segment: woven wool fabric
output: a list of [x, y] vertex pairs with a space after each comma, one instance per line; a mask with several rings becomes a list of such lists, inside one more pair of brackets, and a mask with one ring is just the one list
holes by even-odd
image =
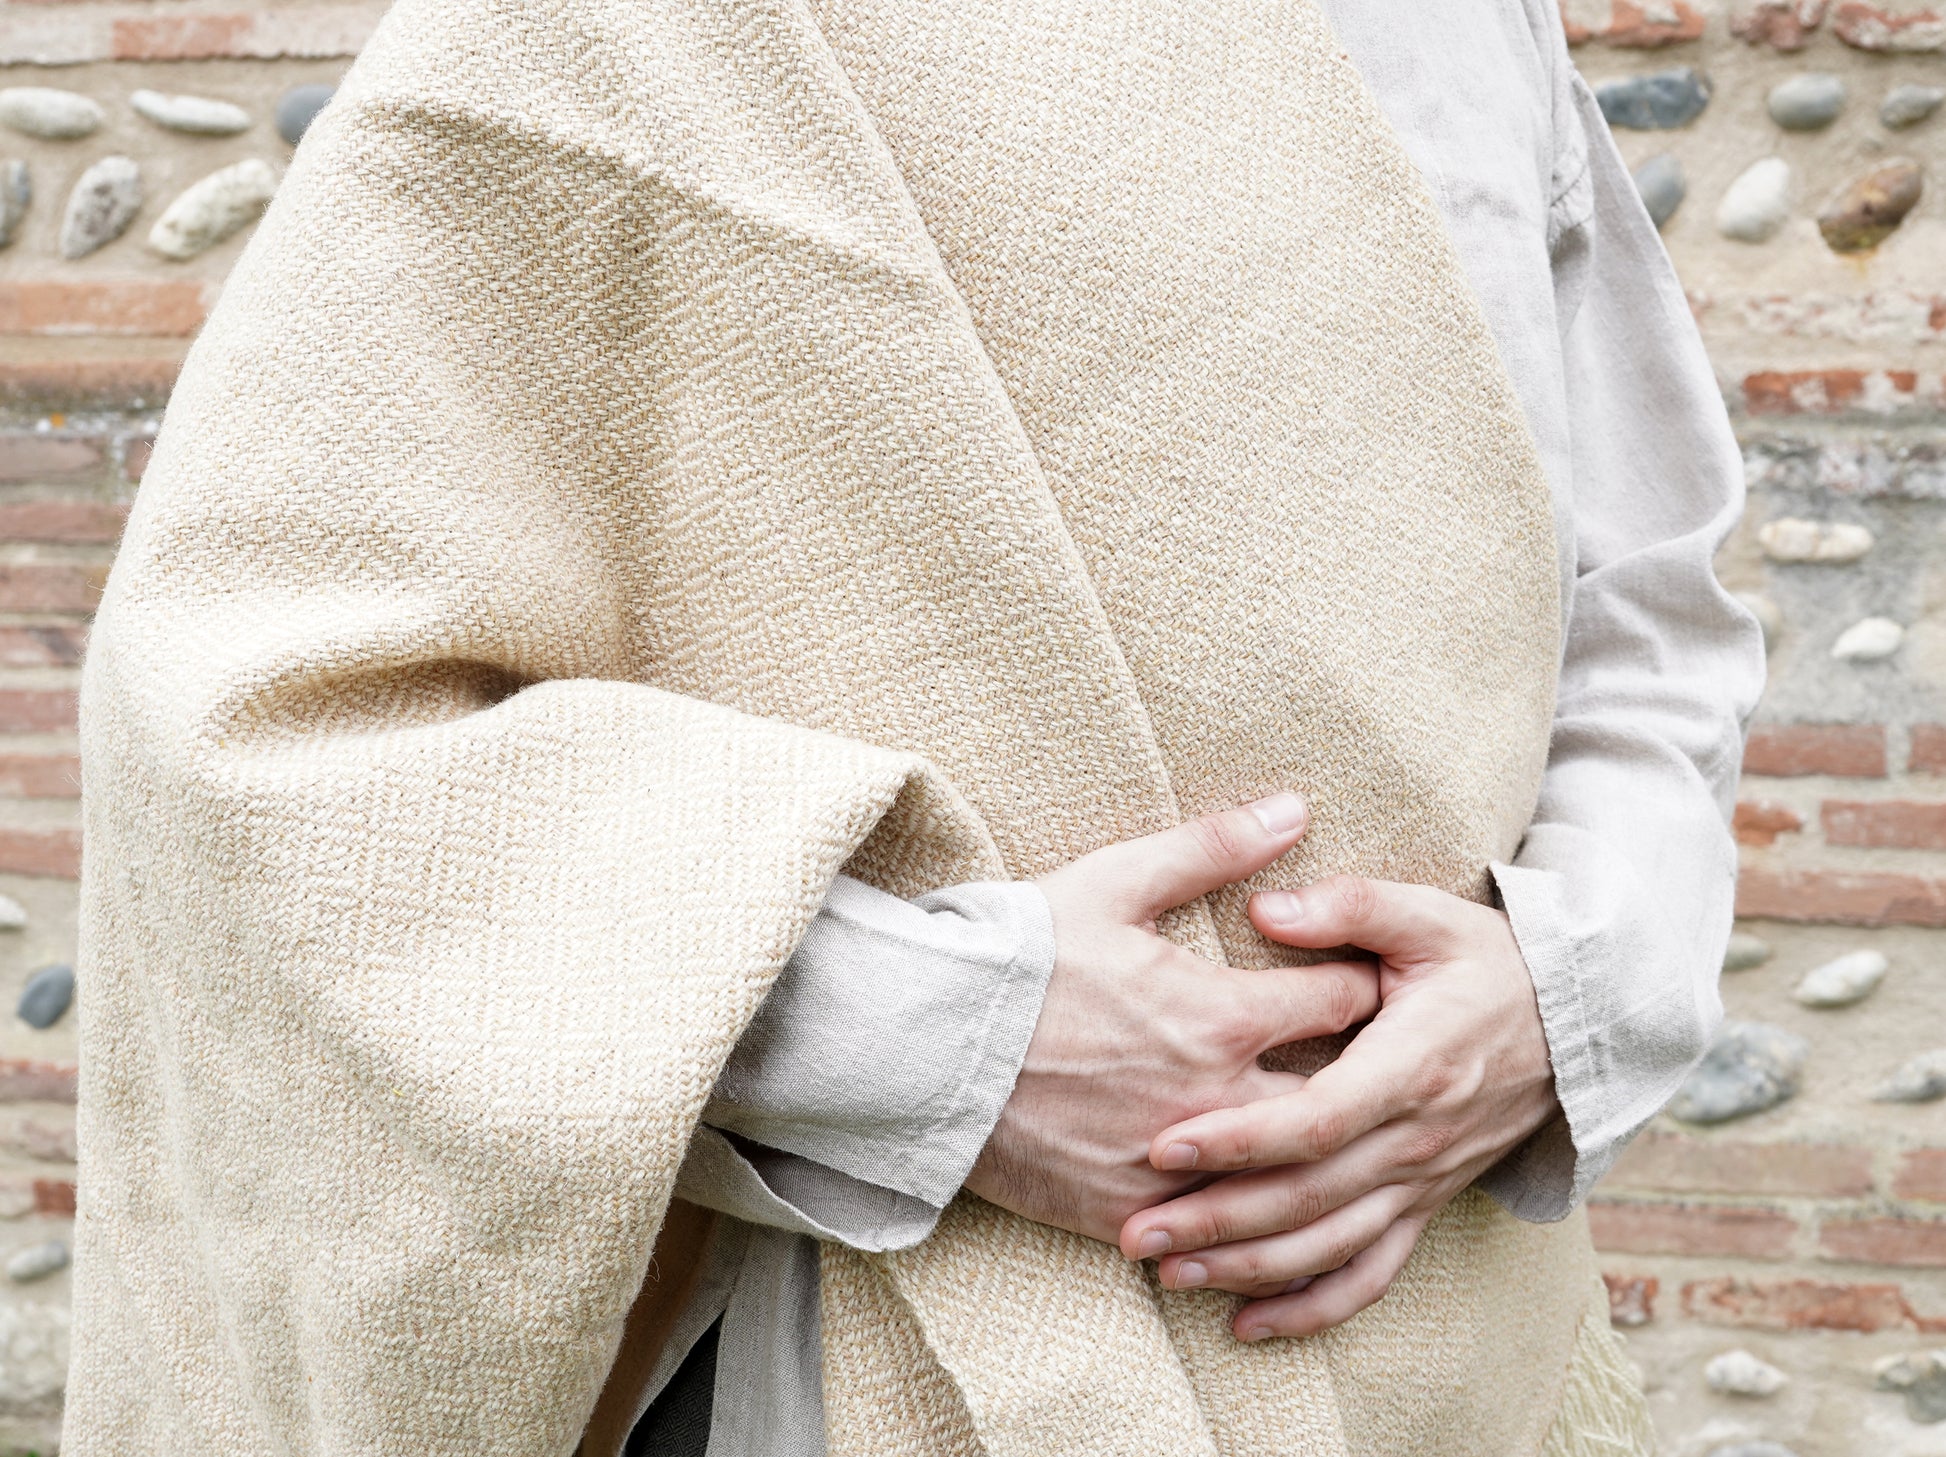
[[[1313, 797], [1313, 832], [1269, 881], [1352, 869], [1479, 895], [1526, 825], [1545, 751], [1559, 630], [1548, 494], [1485, 328], [1418, 180], [1309, 4], [852, 3], [848, 0], [400, 0], [307, 140], [185, 368], [103, 604], [83, 686], [86, 833], [77, 1345], [65, 1441], [70, 1452], [566, 1454], [580, 1439], [642, 1283], [683, 1148], [722, 1062], [841, 866], [902, 895], [965, 879], [1031, 875], [1102, 844], [1285, 786]], [[1554, 1418], [1567, 1391], [1580, 1427], [1632, 1399], [1585, 1320], [1593, 1274], [1583, 1226], [1525, 1227], [1471, 1195], [1435, 1224], [1391, 1296], [1326, 1338], [1239, 1346], [1222, 1296], [1166, 1294], [1111, 1250], [964, 1198], [922, 1248], [887, 1260], [827, 1252], [824, 1315], [830, 1445], [835, 1456], [1581, 1452]], [[1169, 920], [1170, 934], [1243, 965], [1268, 962], [1234, 891]]]

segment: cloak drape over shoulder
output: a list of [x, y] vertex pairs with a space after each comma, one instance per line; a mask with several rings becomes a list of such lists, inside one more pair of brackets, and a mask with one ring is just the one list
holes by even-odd
[[[1548, 493], [1490, 340], [1423, 187], [1309, 3], [1043, 0], [400, 0], [303, 146], [184, 370], [104, 601], [86, 672], [81, 1194], [68, 1452], [562, 1457], [579, 1443], [645, 1277], [689, 1134], [722, 1063], [841, 867], [903, 895], [966, 879], [1031, 875], [1107, 842], [1289, 786], [1312, 797], [1314, 830], [1280, 876], [1356, 870], [1479, 895], [1526, 825], [1546, 751], [1560, 618]], [[1166, 1293], [1112, 1250], [963, 1198], [930, 1242], [899, 1257], [825, 1256], [826, 1399], [833, 1457], [1579, 1452], [1572, 1433], [1620, 1396], [1583, 1226], [1525, 1227], [1472, 1195], [1437, 1222], [1390, 1297], [1326, 1338], [1237, 1345], [1223, 1295]], [[1170, 928], [1209, 955], [1268, 963], [1233, 890]]]

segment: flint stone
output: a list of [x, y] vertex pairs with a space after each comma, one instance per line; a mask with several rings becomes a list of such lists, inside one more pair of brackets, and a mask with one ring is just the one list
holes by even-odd
[[1865, 949], [1843, 955], [1812, 970], [1803, 977], [1793, 993], [1794, 999], [1804, 1005], [1816, 1008], [1830, 1008], [1850, 1005], [1863, 999], [1876, 989], [1889, 970], [1889, 960], [1877, 950]]
[[1762, 594], [1749, 592], [1737, 592], [1734, 597], [1756, 617], [1762, 631], [1765, 649], [1771, 649], [1781, 631], [1783, 623], [1781, 611], [1772, 599]]
[[1930, 1102], [1946, 1095], [1946, 1048], [1914, 1056], [1899, 1066], [1888, 1080], [1871, 1095], [1875, 1101], [1911, 1103]]
[[89, 97], [68, 91], [42, 87], [12, 87], [0, 89], [0, 123], [26, 134], [49, 140], [68, 140], [89, 136], [101, 126], [105, 118], [102, 108]]
[[1842, 111], [1847, 95], [1845, 84], [1837, 75], [1813, 72], [1789, 78], [1771, 89], [1767, 99], [1768, 112], [1778, 126], [1791, 131], [1815, 131], [1830, 125]]
[[1673, 216], [1686, 196], [1686, 181], [1680, 163], [1673, 155], [1665, 153], [1648, 159], [1633, 174], [1635, 185], [1654, 224], [1659, 229]]
[[1828, 246], [1838, 252], [1859, 252], [1876, 247], [1895, 231], [1920, 199], [1923, 189], [1923, 172], [1917, 162], [1902, 158], [1886, 161], [1839, 190], [1819, 213], [1818, 224]]
[[133, 160], [123, 156], [111, 156], [100, 160], [83, 173], [70, 196], [61, 229], [60, 248], [63, 258], [76, 259], [92, 253], [124, 233], [142, 204], [143, 192], [139, 169]]
[[1791, 176], [1789, 165], [1779, 157], [1760, 159], [1738, 176], [1725, 191], [1716, 212], [1716, 225], [1721, 234], [1737, 241], [1761, 243], [1773, 236], [1788, 217]]
[[58, 1401], [66, 1383], [69, 1360], [70, 1320], [67, 1311], [57, 1306], [0, 1302], [0, 1409], [35, 1410]]
[[1725, 1023], [1708, 1053], [1686, 1080], [1668, 1106], [1670, 1115], [1683, 1121], [1698, 1124], [1717, 1123], [1763, 1111], [1794, 1096], [1809, 1048], [1807, 1040], [1783, 1029], [1762, 1023], [1732, 1021]]
[[72, 1001], [74, 989], [74, 972], [71, 966], [60, 964], [42, 968], [30, 978], [19, 1001], [17, 1011], [20, 1018], [34, 1028], [45, 1029], [55, 1024], [66, 1012]]
[[228, 237], [260, 216], [274, 192], [276, 176], [266, 162], [253, 158], [216, 171], [189, 187], [171, 203], [149, 233], [149, 246], [165, 256], [179, 260], [190, 258]]
[[1761, 939], [1747, 933], [1733, 933], [1730, 937], [1724, 954], [1723, 969], [1726, 973], [1752, 969], [1766, 962], [1772, 954], [1771, 947]]
[[1642, 130], [1671, 129], [1685, 125], [1705, 110], [1711, 95], [1711, 83], [1693, 68], [1682, 67], [1603, 84], [1596, 90], [1597, 102], [1610, 125]]
[[1904, 1397], [1908, 1416], [1913, 1422], [1930, 1424], [1946, 1421], [1946, 1349], [1888, 1358], [1879, 1362], [1874, 1369], [1875, 1385], [1878, 1390], [1901, 1392]]
[[279, 101], [275, 115], [275, 124], [280, 135], [288, 143], [296, 145], [317, 115], [332, 98], [335, 88], [327, 84], [308, 84], [292, 88]]
[[211, 135], [231, 135], [247, 129], [250, 124], [249, 114], [241, 107], [220, 100], [141, 89], [130, 95], [130, 104], [137, 113], [152, 122], [167, 129], [189, 133]]
[[1895, 654], [1903, 642], [1905, 630], [1897, 621], [1881, 617], [1869, 617], [1856, 623], [1842, 633], [1831, 650], [1831, 657], [1843, 660], [1865, 662], [1881, 661]]
[[1767, 522], [1758, 532], [1758, 541], [1766, 556], [1779, 563], [1843, 564], [1857, 561], [1866, 555], [1874, 545], [1873, 534], [1863, 525], [1786, 517]]
[[1749, 1397], [1770, 1397], [1787, 1385], [1788, 1379], [1782, 1371], [1746, 1350], [1735, 1349], [1720, 1354], [1710, 1360], [1704, 1367], [1705, 1380], [1712, 1390], [1722, 1394]]
[[32, 194], [31, 175], [27, 162], [17, 159], [0, 162], [0, 249], [11, 244], [31, 202]]
[[9, 1279], [16, 1283], [26, 1283], [46, 1277], [65, 1267], [70, 1259], [68, 1247], [61, 1240], [51, 1240], [19, 1251], [9, 1258], [6, 1265], [6, 1272]]
[[1893, 88], [1882, 101], [1879, 114], [1881, 123], [1887, 128], [1896, 130], [1912, 127], [1928, 119], [1946, 100], [1946, 87], [1930, 86], [1918, 84], [1905, 84]]
[[27, 911], [12, 897], [0, 894], [0, 930], [11, 930], [24, 928], [28, 920]]

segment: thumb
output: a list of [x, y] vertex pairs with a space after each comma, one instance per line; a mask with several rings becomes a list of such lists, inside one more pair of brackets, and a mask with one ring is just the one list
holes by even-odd
[[1234, 809], [1200, 817], [1161, 832], [1108, 846], [1073, 863], [1070, 869], [1086, 876], [1096, 894], [1138, 920], [1146, 920], [1258, 872], [1288, 851], [1302, 837], [1309, 814], [1302, 797], [1286, 792]]

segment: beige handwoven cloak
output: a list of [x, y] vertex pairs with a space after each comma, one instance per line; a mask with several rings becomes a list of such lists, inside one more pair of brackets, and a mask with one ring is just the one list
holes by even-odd
[[[1312, 796], [1315, 828], [1271, 882], [1347, 869], [1487, 895], [1486, 865], [1518, 844], [1545, 756], [1558, 644], [1557, 563], [1546, 488], [1493, 346], [1424, 189], [1311, 4], [1291, 0], [399, 0], [301, 151], [184, 371], [103, 605], [87, 671], [81, 1195], [68, 1453], [561, 1456], [581, 1441], [665, 1219], [675, 1170], [716, 1072], [841, 866], [897, 892], [1043, 870], [1096, 846], [1288, 786]], [[1229, 1296], [1167, 1293], [1113, 1250], [963, 1198], [925, 1245], [895, 1258], [825, 1257], [826, 1400], [832, 1457], [1327, 1457], [1643, 1451], [1580, 1222], [1527, 1227], [1471, 1194], [1438, 1220], [1388, 1298], [1324, 1338], [1240, 1346], [1226, 1332]], [[1244, 965], [1271, 961], [1231, 892], [1174, 920], [1171, 935]]]

